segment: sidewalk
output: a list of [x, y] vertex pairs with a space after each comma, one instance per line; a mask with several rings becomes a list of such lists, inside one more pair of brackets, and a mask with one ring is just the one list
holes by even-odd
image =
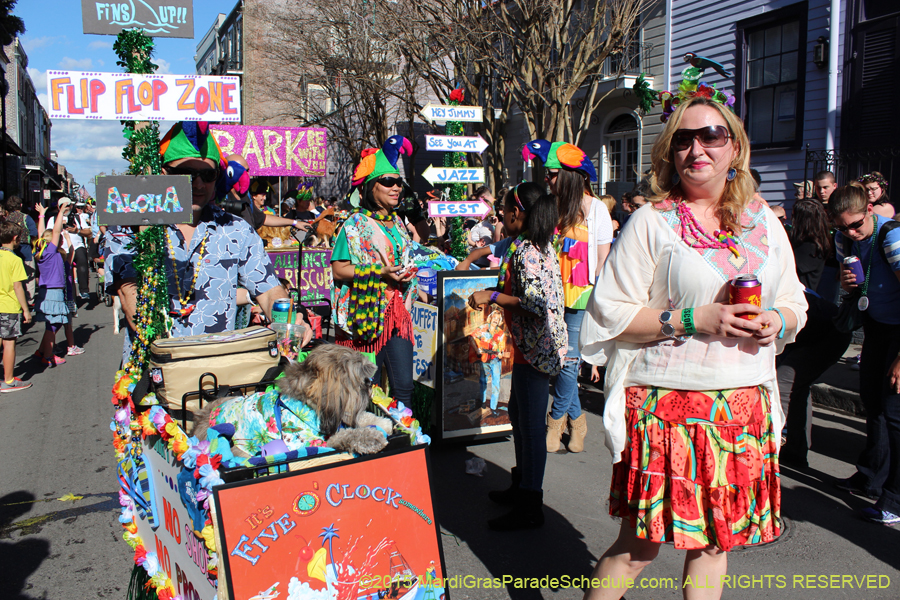
[[838, 410], [859, 416], [864, 416], [865, 412], [859, 396], [859, 371], [851, 368], [856, 362], [856, 358], [862, 348], [860, 344], [851, 344], [840, 361], [829, 369], [811, 388], [811, 392], [813, 404]]

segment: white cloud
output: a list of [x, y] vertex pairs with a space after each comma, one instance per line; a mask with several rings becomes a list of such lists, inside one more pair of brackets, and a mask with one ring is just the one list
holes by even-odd
[[89, 49], [112, 49], [112, 42], [108, 41], [98, 40], [90, 43], [87, 47]]
[[46, 90], [47, 86], [47, 75], [46, 71], [42, 71], [28, 66], [27, 71], [31, 78], [36, 90], [40, 91], [42, 90]]
[[[118, 172], [124, 171], [128, 166], [128, 162], [121, 158], [121, 153], [126, 141], [122, 134], [122, 125], [117, 121], [62, 120], [53, 120], [51, 132], [51, 147], [58, 152], [59, 160], [75, 177], [78, 182], [85, 185], [99, 172], [110, 173], [113, 168]], [[93, 185], [88, 185], [88, 191], [93, 193]]]
[[124, 138], [123, 144], [118, 146], [108, 146], [84, 148], [85, 147], [64, 147], [57, 150], [60, 162], [67, 164], [67, 169], [69, 161], [81, 161], [85, 160], [96, 161], [114, 161], [121, 158], [122, 151], [124, 146]]
[[155, 58], [151, 60], [160, 67], [157, 69], [156, 73], [161, 74], [171, 74], [171, 64], [170, 62], [160, 58]]
[[57, 41], [65, 38], [65, 36], [45, 36], [33, 38], [26, 36], [22, 37], [22, 44], [26, 51], [29, 52], [51, 45]]
[[58, 66], [60, 69], [82, 71], [91, 70], [93, 67], [93, 62], [91, 58], [75, 59], [68, 57], [63, 57]]

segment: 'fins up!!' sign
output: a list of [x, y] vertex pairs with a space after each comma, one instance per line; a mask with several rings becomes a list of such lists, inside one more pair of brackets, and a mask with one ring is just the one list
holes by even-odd
[[147, 225], [189, 223], [192, 219], [192, 187], [190, 177], [185, 175], [165, 175], [145, 176], [115, 176], [98, 178], [96, 187], [98, 219], [99, 225]]

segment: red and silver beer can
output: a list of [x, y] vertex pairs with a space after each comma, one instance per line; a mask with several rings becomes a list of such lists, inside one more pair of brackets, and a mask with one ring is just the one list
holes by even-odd
[[[752, 304], [761, 308], [761, 284], [755, 275], [742, 275], [728, 282], [729, 303], [732, 305], [741, 304]], [[750, 313], [744, 313], [736, 315], [745, 319], [753, 319], [758, 315]]]
[[843, 261], [844, 268], [852, 272], [855, 276], [855, 285], [861, 285], [865, 280], [865, 275], [859, 258], [851, 255], [846, 257]]

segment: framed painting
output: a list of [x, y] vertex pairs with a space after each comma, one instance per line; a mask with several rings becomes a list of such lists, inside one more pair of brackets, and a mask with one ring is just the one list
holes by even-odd
[[447, 271], [438, 273], [439, 333], [440, 348], [438, 352], [439, 412], [438, 431], [442, 440], [457, 438], [469, 440], [476, 437], [508, 435], [512, 429], [508, 412], [513, 356], [510, 334], [505, 324], [503, 310], [491, 303], [481, 310], [472, 310], [466, 302], [473, 292], [496, 286], [498, 271], [488, 271]]

